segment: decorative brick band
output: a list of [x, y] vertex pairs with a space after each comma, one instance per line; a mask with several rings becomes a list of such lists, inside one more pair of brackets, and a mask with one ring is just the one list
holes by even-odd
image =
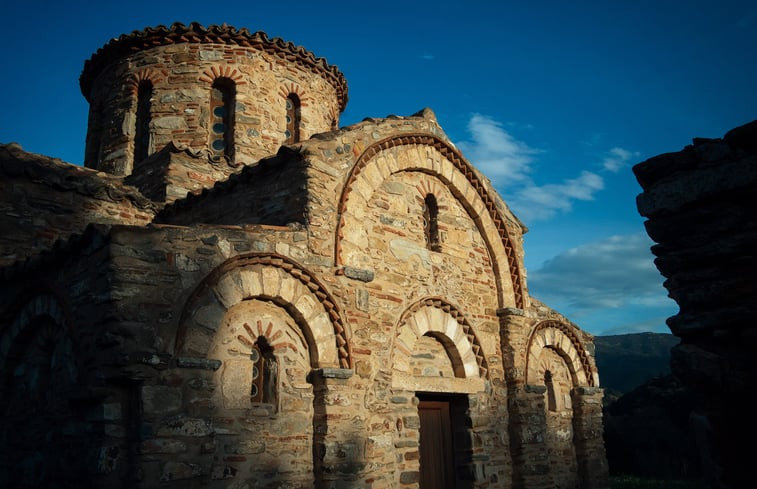
[[[460, 310], [443, 299], [433, 297], [418, 301], [406, 310], [401, 317], [396, 333], [398, 337], [401, 329], [409, 319], [422, 309], [427, 308], [438, 309], [455, 320], [463, 333], [467, 339], [473, 353], [478, 370], [478, 375], [483, 378], [489, 378], [489, 372], [487, 362], [482, 350], [481, 345], [470, 324]], [[463, 357], [465, 352], [459, 352]]]
[[[537, 348], [550, 347], [558, 351], [564, 358], [567, 364], [574, 375], [574, 380], [578, 386], [581, 380], [585, 380], [586, 384], [592, 388], [596, 383], [592, 370], [591, 361], [576, 333], [574, 328], [559, 321], [547, 320], [539, 323], [535, 326], [529, 338], [526, 357], [526, 371], [528, 376], [531, 368], [534, 368], [531, 357]], [[533, 378], [525, 381], [533, 383]]]
[[[183, 311], [177, 336], [177, 350], [181, 350], [187, 329], [198, 310], [207, 305], [203, 301], [211, 296], [220, 298], [220, 308], [216, 307], [216, 313], [223, 314], [236, 301], [258, 297], [271, 301], [284, 307], [289, 313], [301, 316], [302, 321], [308, 319], [298, 312], [298, 296], [284, 297], [282, 292], [271, 293], [263, 287], [257, 293], [253, 293], [233, 280], [228, 278], [229, 274], [257, 265], [274, 268], [283, 271], [285, 275], [299, 282], [302, 286], [303, 293], [315, 299], [321, 306], [333, 329], [334, 347], [340, 368], [352, 368], [351, 346], [347, 337], [347, 329], [339, 308], [323, 284], [312, 274], [303, 267], [289, 258], [276, 254], [249, 254], [235, 257], [225, 262], [208, 275], [197, 287], [190, 296]], [[276, 289], [280, 289], [282, 280], [277, 282]], [[239, 281], [244, 282], [242, 277]]]
[[[381, 152], [391, 148], [406, 145], [429, 146], [433, 147], [457, 169], [465, 178], [482, 201], [497, 231], [506, 253], [515, 301], [515, 307], [524, 309], [523, 286], [519, 269], [518, 260], [505, 224], [505, 220], [497, 208], [494, 198], [490, 195], [485, 186], [470, 165], [461, 154], [447, 143], [434, 136], [426, 134], [409, 134], [409, 135], [389, 137], [370, 146], [360, 155], [352, 169], [343, 188], [338, 206], [337, 229], [335, 244], [335, 264], [342, 265], [341, 244], [345, 222], [344, 216], [353, 186], [361, 173], [372, 159]], [[493, 259], [493, 266], [498, 269], [497, 261]], [[463, 193], [458, 190], [456, 197]]]

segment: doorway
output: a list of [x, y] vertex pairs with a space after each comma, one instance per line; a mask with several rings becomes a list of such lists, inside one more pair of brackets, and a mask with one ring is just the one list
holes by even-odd
[[430, 399], [419, 396], [418, 410], [420, 421], [420, 489], [455, 489], [454, 453], [453, 437], [450, 413], [450, 400], [438, 399]]

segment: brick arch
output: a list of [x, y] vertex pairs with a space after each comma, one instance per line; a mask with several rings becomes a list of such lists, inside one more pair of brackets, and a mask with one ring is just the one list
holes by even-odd
[[[277, 351], [287, 349], [302, 357], [306, 356], [307, 352], [300, 351], [297, 345], [287, 340], [285, 335], [287, 328], [280, 325], [275, 325], [271, 320], [266, 323], [260, 320], [256, 320], [253, 326], [246, 322], [242, 324], [242, 331], [235, 337], [238, 343], [250, 349], [259, 337], [264, 337], [273, 351]], [[304, 343], [306, 342], [305, 338], [299, 337], [297, 338]]]
[[200, 75], [199, 80], [203, 82], [212, 84], [217, 78], [227, 78], [233, 81], [235, 85], [242, 85], [246, 83], [241, 72], [237, 69], [228, 65], [223, 65], [219, 64], [204, 70], [202, 75]]
[[16, 338], [24, 331], [26, 327], [36, 319], [43, 316], [48, 316], [54, 322], [64, 328], [67, 323], [63, 308], [59, 301], [51, 294], [41, 294], [31, 298], [19, 311], [2, 335], [0, 339], [0, 367], [4, 366], [8, 352], [9, 352]]
[[154, 87], [161, 83], [164, 79], [168, 77], [168, 73], [165, 69], [159, 71], [154, 69], [146, 68], [130, 74], [126, 81], [127, 88], [132, 95], [136, 96], [138, 92], [139, 86], [143, 81], [149, 81]]
[[[454, 306], [439, 298], [428, 298], [417, 302], [404, 312], [398, 324], [392, 347], [391, 356], [392, 370], [407, 371], [406, 364], [408, 356], [412, 354], [415, 343], [421, 336], [430, 335], [440, 340], [452, 362], [452, 366], [456, 377], [471, 378], [475, 377], [488, 378], [488, 367], [479, 341], [464, 315]], [[398, 351], [405, 355], [397, 355]]]
[[526, 360], [526, 383], [539, 383], [536, 378], [539, 365], [538, 360], [540, 351], [544, 348], [548, 348], [557, 352], [564, 360], [570, 371], [574, 386], [598, 386], [598, 379], [593, 372], [590, 358], [576, 334], [576, 329], [560, 321], [549, 320], [538, 323], [534, 328], [529, 337]]
[[275, 254], [249, 254], [230, 259], [211, 272], [198, 286], [187, 301], [181, 317], [176, 337], [174, 350], [177, 354], [206, 355], [223, 317], [230, 308], [246, 300], [259, 300], [271, 302], [284, 309], [297, 323], [307, 341], [312, 367], [352, 367], [351, 347], [348, 338], [347, 326], [336, 303], [324, 286], [309, 272], [291, 259]]
[[[349, 200], [358, 201], [356, 205], [365, 205], [377, 186], [374, 182], [380, 182], [392, 174], [404, 171], [417, 171], [433, 175], [446, 185], [463, 206], [480, 230], [491, 257], [496, 257], [493, 240], [498, 240], [505, 254], [515, 307], [523, 309], [525, 305], [524, 290], [517, 255], [503, 216], [497, 207], [496, 202], [470, 164], [457, 150], [437, 137], [426, 134], [413, 134], [386, 138], [370, 146], [360, 154], [343, 187], [338, 206], [334, 256], [336, 266], [343, 265], [342, 252], [342, 242], [345, 227], [359, 223], [358, 219], [349, 215], [348, 206]], [[382, 157], [388, 149], [405, 146], [419, 148], [418, 159], [401, 161]], [[499, 302], [505, 306], [500, 262], [493, 259]], [[437, 151], [441, 158], [437, 159], [426, 152], [427, 147]], [[493, 233], [483, 232], [489, 226], [493, 227]], [[483, 220], [481, 216], [486, 216], [489, 220]]]
[[299, 85], [292, 82], [282, 84], [279, 88], [279, 94], [284, 100], [292, 94], [296, 95], [300, 101], [301, 106], [306, 106], [308, 100], [303, 89]]
[[[42, 293], [31, 297], [19, 308], [4, 331], [0, 332], [0, 373], [4, 373], [9, 356], [17, 340], [34, 327], [37, 320], [41, 318], [48, 318], [54, 326], [57, 334], [61, 334], [69, 341], [73, 351], [73, 372], [69, 371], [73, 378], [78, 375], [80, 359], [75, 355], [78, 348], [71, 330], [71, 323], [68, 319], [68, 315], [61, 301], [51, 293]], [[0, 400], [4, 394], [5, 384], [0, 377]]]

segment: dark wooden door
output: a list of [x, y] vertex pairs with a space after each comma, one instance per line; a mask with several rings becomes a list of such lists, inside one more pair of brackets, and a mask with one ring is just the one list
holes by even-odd
[[418, 407], [420, 422], [420, 489], [454, 489], [454, 465], [452, 437], [450, 418], [449, 403], [442, 401], [428, 401], [420, 400]]

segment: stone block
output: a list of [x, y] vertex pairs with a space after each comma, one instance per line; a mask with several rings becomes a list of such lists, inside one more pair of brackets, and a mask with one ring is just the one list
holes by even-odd
[[202, 473], [200, 465], [191, 463], [171, 461], [164, 464], [160, 478], [161, 482], [169, 482], [179, 480], [185, 480], [199, 477]]
[[143, 409], [145, 414], [149, 416], [170, 414], [181, 409], [183, 400], [182, 396], [181, 389], [173, 387], [148, 385], [142, 387], [141, 394]]

